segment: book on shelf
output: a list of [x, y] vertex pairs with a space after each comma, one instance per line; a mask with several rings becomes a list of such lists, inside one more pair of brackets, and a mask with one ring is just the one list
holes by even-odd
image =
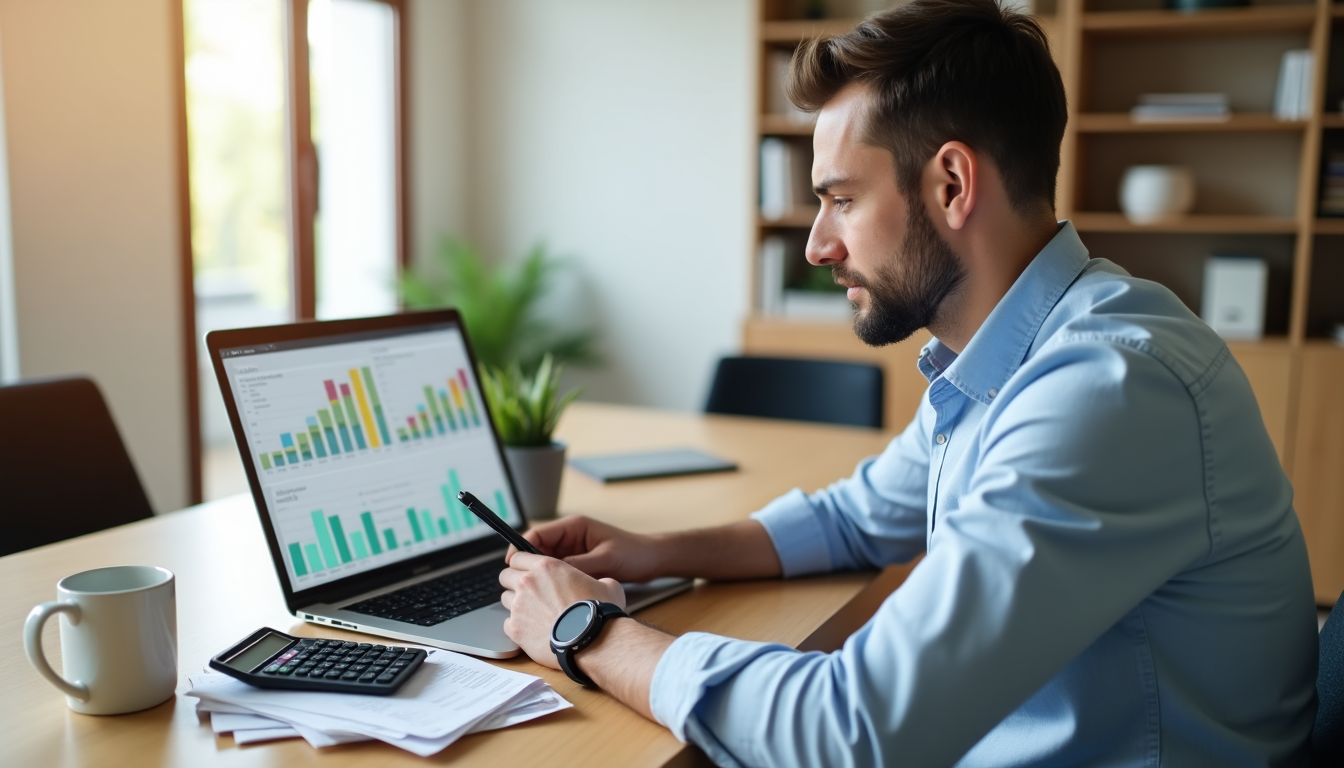
[[799, 109], [787, 98], [785, 86], [793, 52], [786, 50], [773, 50], [768, 54], [767, 67], [766, 111], [770, 114], [783, 116], [791, 122], [800, 125], [808, 125], [815, 122], [816, 115]]
[[1344, 217], [1344, 151], [1328, 151], [1322, 168], [1320, 197], [1318, 205], [1318, 215], [1322, 217]]
[[811, 161], [801, 145], [781, 138], [767, 137], [761, 141], [760, 154], [760, 209], [762, 217], [771, 221], [780, 220], [796, 209], [815, 205], [816, 199], [811, 183]]
[[1218, 93], [1173, 93], [1169, 94], [1143, 94], [1139, 96], [1139, 103], [1129, 111], [1133, 122], [1146, 123], [1189, 122], [1224, 122], [1230, 118], [1230, 111], [1226, 94]]
[[763, 315], [782, 315], [785, 266], [785, 262], [788, 246], [786, 239], [779, 235], [771, 235], [761, 241], [757, 274], [757, 305]]
[[1281, 120], [1304, 120], [1310, 117], [1314, 95], [1314, 53], [1309, 49], [1288, 50], [1283, 54], [1275, 97], [1274, 108], [1275, 117]]

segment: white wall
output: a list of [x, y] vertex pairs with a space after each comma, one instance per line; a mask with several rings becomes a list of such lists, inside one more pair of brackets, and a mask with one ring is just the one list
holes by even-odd
[[20, 371], [24, 378], [84, 372], [100, 383], [157, 512], [177, 509], [188, 502], [188, 463], [179, 279], [180, 252], [174, 99], [173, 0], [0, 0], [0, 43], [13, 230], [13, 258]]
[[[748, 255], [751, 245], [754, 72], [751, 41], [755, 4], [749, 0], [679, 0], [672, 2], [617, 0], [469, 0], [449, 3], [420, 2], [411, 6], [413, 82], [421, 132], [412, 145], [414, 191], [420, 194], [413, 227], [420, 254], [432, 233], [456, 224], [488, 253], [515, 258], [539, 240], [578, 263], [582, 283], [568, 292], [581, 321], [599, 324], [608, 365], [599, 371], [575, 371], [589, 398], [690, 410], [701, 407], [714, 359], [738, 347], [740, 323], [748, 308]], [[465, 120], [465, 127], [427, 135], [432, 113], [442, 125]], [[442, 190], [423, 177], [432, 169]], [[443, 137], [443, 146], [427, 149], [434, 136]], [[457, 187], [443, 180], [457, 173]]]

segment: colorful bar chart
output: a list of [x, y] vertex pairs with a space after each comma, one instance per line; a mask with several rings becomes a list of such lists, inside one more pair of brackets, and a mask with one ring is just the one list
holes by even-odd
[[[406, 507], [404, 519], [392, 525], [379, 526], [372, 511], [361, 511], [353, 520], [319, 509], [309, 512], [312, 534], [310, 542], [291, 541], [286, 547], [294, 577], [304, 577], [334, 568], [390, 553], [404, 547], [438, 541], [479, 527], [482, 523], [455, 499], [462, 486], [457, 471], [451, 469], [446, 472], [446, 482], [439, 485], [443, 506], [442, 512]], [[493, 495], [496, 512], [507, 519], [510, 514], [504, 493], [497, 489]]]
[[[445, 380], [446, 388], [423, 385], [419, 388], [420, 402], [404, 403], [395, 409], [406, 415], [392, 421], [370, 365], [346, 370], [347, 380], [327, 379], [322, 381], [327, 407], [315, 409], [303, 419], [302, 429], [279, 434], [281, 451], [268, 451], [258, 456], [263, 470], [268, 471], [387, 446], [449, 436], [462, 430], [481, 426], [480, 410], [464, 367]], [[373, 541], [366, 536], [366, 546]]]

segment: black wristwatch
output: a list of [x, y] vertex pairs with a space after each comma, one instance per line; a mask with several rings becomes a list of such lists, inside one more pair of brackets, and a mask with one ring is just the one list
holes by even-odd
[[551, 630], [550, 645], [563, 671], [573, 680], [586, 687], [595, 687], [593, 681], [578, 668], [574, 655], [597, 639], [608, 620], [629, 615], [618, 605], [594, 600], [583, 600], [574, 603], [564, 610], [556, 620]]

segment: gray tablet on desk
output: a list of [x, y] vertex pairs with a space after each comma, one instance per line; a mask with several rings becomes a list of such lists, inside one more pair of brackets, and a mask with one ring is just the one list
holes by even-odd
[[738, 466], [731, 462], [695, 449], [677, 449], [661, 451], [582, 457], [571, 459], [568, 463], [578, 470], [602, 482], [607, 482], [735, 470]]

